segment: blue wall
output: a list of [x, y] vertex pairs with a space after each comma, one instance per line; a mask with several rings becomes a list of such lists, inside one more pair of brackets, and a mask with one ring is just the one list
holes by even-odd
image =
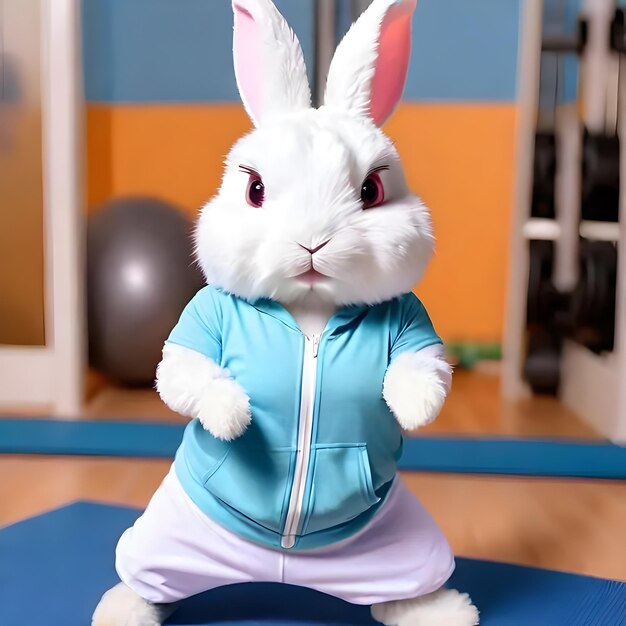
[[[521, 0], [419, 0], [413, 23], [412, 55], [404, 98], [411, 101], [510, 101], [515, 100], [517, 77], [518, 34]], [[345, 34], [350, 23], [350, 0], [337, 0], [337, 36], [338, 40]]]
[[[83, 0], [83, 31], [85, 88], [88, 101], [125, 103], [158, 102], [239, 102], [232, 66], [232, 13], [230, 0]], [[413, 50], [405, 96], [409, 101], [513, 101], [516, 93], [519, 16], [521, 0], [419, 0], [414, 20]], [[314, 69], [314, 22], [315, 0], [277, 0], [278, 6], [298, 35], [304, 50], [310, 77]], [[338, 0], [337, 37], [341, 37], [350, 24], [349, 0]]]
[[521, 0], [421, 0], [418, 4], [414, 19], [412, 56], [405, 95], [407, 100], [433, 101], [513, 101], [516, 95], [519, 18]]
[[[83, 43], [85, 90], [87, 100], [103, 102], [190, 102], [239, 101], [233, 70], [232, 53], [232, 9], [230, 0], [83, 0]], [[314, 0], [278, 0], [276, 4], [297, 33], [303, 48], [311, 78], [314, 64]]]

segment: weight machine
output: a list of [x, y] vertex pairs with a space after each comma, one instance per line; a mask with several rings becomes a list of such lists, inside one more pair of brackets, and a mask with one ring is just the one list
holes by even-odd
[[504, 345], [503, 391], [506, 397], [515, 398], [531, 393], [554, 393], [595, 428], [613, 441], [626, 441], [626, 238], [625, 179], [626, 85], [620, 78], [621, 59], [626, 53], [626, 34], [624, 10], [617, 8], [614, 0], [584, 0], [579, 16], [567, 24], [567, 2], [563, 0], [563, 29], [548, 29], [541, 1], [525, 2], [521, 43], [520, 86], [516, 184], [507, 309], [507, 326]]

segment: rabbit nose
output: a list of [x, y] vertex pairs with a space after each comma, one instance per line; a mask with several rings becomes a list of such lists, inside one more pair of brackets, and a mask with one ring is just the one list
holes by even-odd
[[299, 246], [307, 251], [312, 255], [319, 251], [329, 243], [330, 239], [329, 239], [316, 247], [312, 248], [307, 247], [300, 243], [298, 243]]

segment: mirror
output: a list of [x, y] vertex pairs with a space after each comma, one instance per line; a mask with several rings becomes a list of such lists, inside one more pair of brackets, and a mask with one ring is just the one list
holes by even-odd
[[18, 346], [40, 346], [45, 344], [43, 191], [42, 184], [42, 132], [40, 78], [40, 4], [38, 0], [1, 0], [0, 5], [0, 295], [0, 344]]

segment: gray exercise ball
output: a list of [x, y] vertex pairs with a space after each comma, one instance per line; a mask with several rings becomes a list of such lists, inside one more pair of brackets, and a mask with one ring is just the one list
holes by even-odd
[[164, 342], [188, 302], [203, 285], [202, 274], [193, 259], [190, 221], [177, 209], [159, 200], [148, 198], [120, 198], [105, 205], [89, 219], [87, 229], [87, 286], [89, 357], [92, 366], [116, 382], [130, 386], [152, 385]]

